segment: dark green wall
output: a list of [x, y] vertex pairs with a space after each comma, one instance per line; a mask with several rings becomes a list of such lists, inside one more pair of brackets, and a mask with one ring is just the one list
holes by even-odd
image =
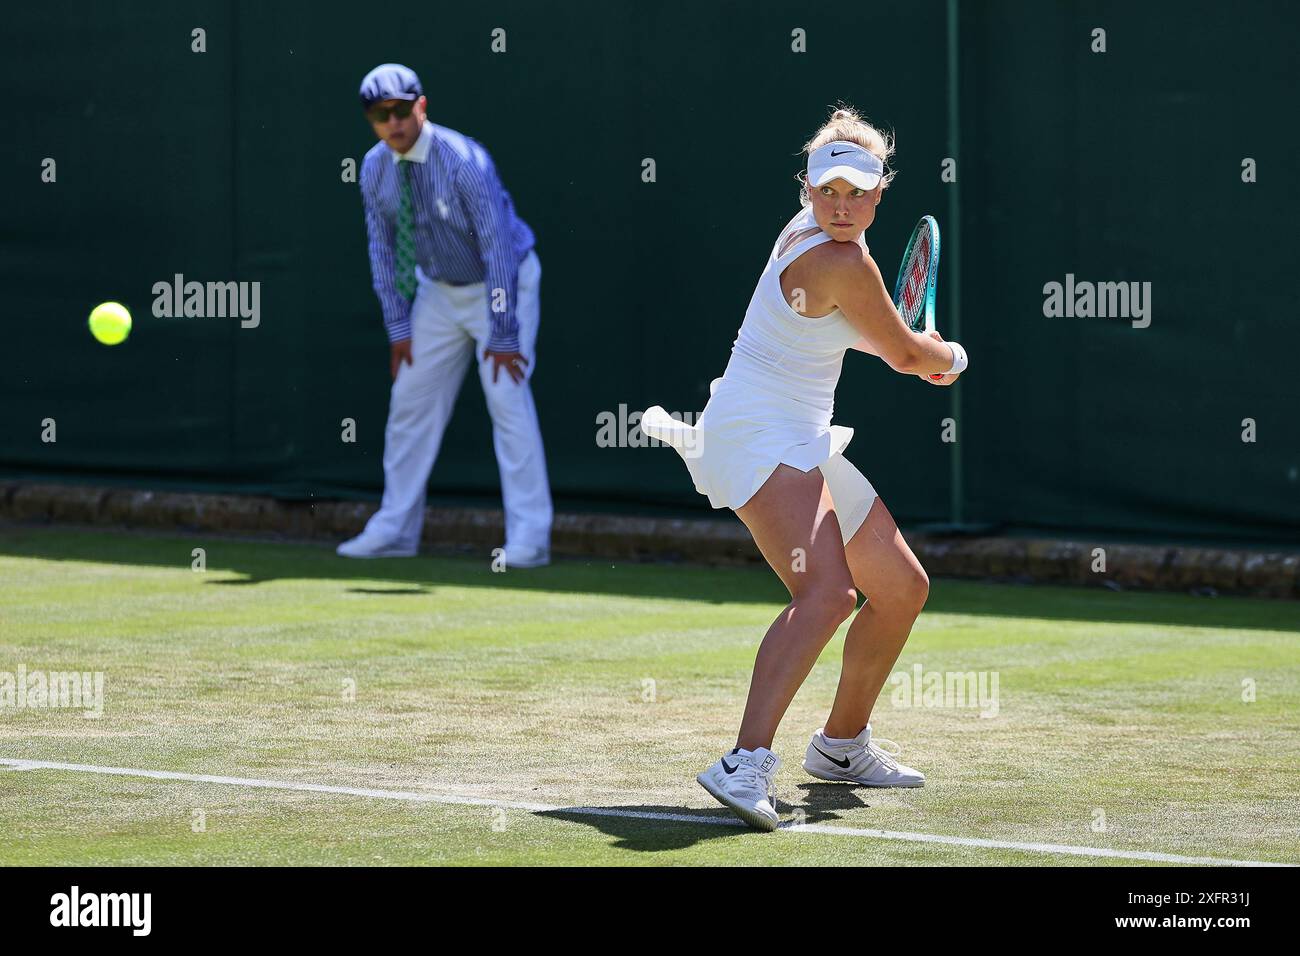
[[[405, 61], [422, 75], [433, 119], [482, 140], [539, 241], [543, 309], [535, 386], [554, 489], [562, 504], [707, 506], [669, 448], [597, 448], [595, 416], [621, 405], [698, 411], [719, 374], [774, 235], [795, 209], [799, 148], [838, 98], [897, 130], [899, 174], [867, 239], [890, 278], [910, 226], [926, 211], [945, 221], [951, 187], [938, 178], [946, 146], [945, 3], [863, 5], [856, 20], [830, 3], [388, 5], [367, 20], [354, 5], [293, 3], [47, 4], [10, 9], [0, 47], [0, 85], [12, 105], [0, 172], [6, 185], [0, 275], [7, 335], [0, 349], [0, 467], [5, 473], [324, 496], [377, 494], [388, 383], [386, 344], [369, 280], [360, 198], [339, 170], [374, 142], [355, 105], [358, 79], [378, 61]], [[962, 284], [963, 339], [972, 356], [960, 423], [969, 519], [1049, 527], [1300, 539], [1300, 448], [1293, 365], [1300, 346], [1289, 289], [1297, 139], [1288, 102], [1298, 82], [1289, 44], [1300, 16], [1285, 4], [1051, 4], [963, 3], [961, 10], [961, 210]], [[904, 522], [946, 517], [949, 450], [937, 440], [950, 396], [850, 352], [835, 417], [858, 430], [849, 453]], [[1110, 319], [1044, 319], [1041, 286], [1070, 272], [1082, 279], [1152, 281], [1155, 314], [1148, 330]], [[442, 493], [493, 492], [498, 482], [483, 398], [471, 373], [430, 485]], [[234, 319], [153, 319], [151, 286], [179, 271], [188, 279], [262, 282], [262, 326], [243, 330]], [[108, 298], [128, 303], [137, 323], [126, 345], [104, 349], [84, 331], [89, 307]], [[1260, 182], [1240, 182], [1241, 157], [1259, 159]], [[1108, 53], [1088, 52], [1092, 27], [1108, 29]], [[808, 54], [789, 52], [792, 28], [808, 30]], [[1240, 442], [1241, 418], [1259, 421], [1259, 442]], [[358, 420], [358, 443], [339, 441], [341, 418]], [[206, 28], [208, 53], [189, 52], [192, 28]], [[509, 52], [491, 53], [489, 32], [505, 27]], [[58, 183], [40, 183], [40, 162], [57, 159]], [[940, 328], [955, 289], [941, 273]], [[41, 419], [57, 420], [57, 444], [40, 442]], [[658, 183], [640, 182], [642, 158], [656, 159]]]
[[[975, 518], [1158, 532], [1236, 535], [1300, 543], [1300, 389], [1285, 365], [1300, 346], [1292, 286], [1296, 248], [1292, 225], [1300, 208], [1294, 166], [1300, 142], [1289, 103], [1300, 79], [1292, 46], [1300, 11], [1287, 3], [964, 4], [963, 8], [964, 289], [965, 336], [984, 374], [972, 374], [965, 388], [969, 512]], [[1042, 284], [1071, 273], [1080, 279], [1152, 282], [1152, 322], [1145, 330], [1116, 319], [1044, 318]], [[1107, 29], [1107, 53], [1089, 51], [1092, 28]], [[1259, 182], [1242, 183], [1242, 158], [1258, 160]], [[1258, 423], [1258, 442], [1243, 444], [1241, 421], [1249, 416]]]

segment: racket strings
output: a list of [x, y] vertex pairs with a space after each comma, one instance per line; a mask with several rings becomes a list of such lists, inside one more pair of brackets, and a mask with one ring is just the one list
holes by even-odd
[[928, 279], [929, 251], [929, 236], [922, 236], [914, 245], [904, 268], [905, 280], [901, 298], [900, 315], [911, 326], [915, 328], [920, 317], [926, 298]]

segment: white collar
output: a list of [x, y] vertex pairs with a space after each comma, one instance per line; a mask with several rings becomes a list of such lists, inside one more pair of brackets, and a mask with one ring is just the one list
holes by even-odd
[[390, 150], [394, 164], [403, 159], [410, 161], [422, 163], [426, 161], [433, 137], [433, 125], [426, 119], [417, 140], [407, 152], [402, 154]]

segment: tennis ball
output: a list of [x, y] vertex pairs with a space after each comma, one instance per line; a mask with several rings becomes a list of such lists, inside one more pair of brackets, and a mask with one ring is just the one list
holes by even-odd
[[132, 321], [129, 311], [118, 302], [105, 302], [95, 307], [90, 314], [88, 322], [91, 333], [100, 343], [112, 346], [120, 343], [126, 339], [131, 329]]

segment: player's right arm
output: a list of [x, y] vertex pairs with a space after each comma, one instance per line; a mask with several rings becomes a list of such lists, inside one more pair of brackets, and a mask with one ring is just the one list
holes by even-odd
[[899, 315], [885, 286], [880, 270], [870, 255], [854, 242], [833, 242], [824, 244], [813, 251], [822, 253], [825, 262], [820, 263], [819, 278], [828, 296], [849, 322], [870, 344], [873, 351], [898, 373], [924, 375], [947, 372], [953, 363], [952, 349], [924, 333], [913, 332]]

